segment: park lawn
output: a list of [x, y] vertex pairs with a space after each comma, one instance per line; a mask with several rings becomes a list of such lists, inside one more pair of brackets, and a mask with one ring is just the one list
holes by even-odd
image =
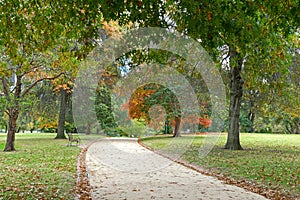
[[[214, 148], [208, 155], [203, 158], [199, 157], [199, 148], [202, 144], [205, 137], [196, 135], [192, 143], [185, 151], [180, 159], [184, 160], [191, 164], [201, 167], [214, 173], [223, 175], [226, 177], [234, 178], [236, 180], [243, 180], [256, 183], [259, 186], [266, 187], [270, 189], [274, 189], [282, 194], [292, 197], [300, 197], [300, 135], [274, 134], [241, 134], [241, 144], [245, 150], [241, 151], [232, 151], [223, 149], [226, 139], [226, 135], [222, 134]], [[147, 146], [164, 154], [163, 148], [169, 144], [174, 138], [159, 136], [161, 137], [143, 138], [141, 141]], [[185, 138], [191, 136], [184, 136], [176, 140], [188, 140]], [[169, 148], [167, 153], [170, 153]], [[173, 150], [177, 153], [178, 150]]]
[[73, 199], [75, 194], [76, 176], [76, 162], [81, 149], [78, 147], [72, 146], [70, 147], [66, 146], [68, 140], [54, 140], [55, 134], [49, 134], [42, 133], [38, 134], [16, 134], [16, 139], [15, 144], [17, 151], [13, 152], [3, 152], [6, 136], [5, 134], [0, 134], [0, 199]]

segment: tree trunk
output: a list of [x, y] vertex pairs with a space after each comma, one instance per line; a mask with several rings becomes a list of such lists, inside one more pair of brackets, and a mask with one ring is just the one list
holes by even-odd
[[90, 123], [87, 123], [86, 131], [86, 135], [90, 135], [91, 131], [91, 127]]
[[300, 127], [299, 129], [300, 119], [298, 118], [294, 118], [295, 130], [295, 134], [300, 134]]
[[62, 87], [60, 90], [61, 97], [60, 100], [60, 109], [58, 123], [57, 134], [55, 138], [56, 139], [66, 139], [65, 132], [64, 134], [65, 126], [65, 120], [67, 105], [67, 97], [66, 99], [67, 92]]
[[254, 125], [255, 113], [251, 111], [250, 111], [249, 116], [248, 120], [249, 119], [251, 123], [249, 131], [249, 133], [254, 133], [255, 131]]
[[4, 151], [14, 151], [16, 150], [14, 145], [15, 139], [15, 134], [17, 130], [17, 121], [19, 113], [19, 109], [16, 107], [14, 107], [9, 110], [9, 118], [8, 131], [7, 135], [6, 144]]
[[288, 133], [290, 134], [294, 133], [292, 131], [292, 127], [290, 123], [288, 122], [287, 121], [285, 127]]
[[174, 133], [173, 137], [180, 137], [181, 135], [179, 131], [181, 118], [179, 117], [175, 117], [175, 124]]
[[225, 149], [236, 150], [242, 150], [242, 148], [240, 144], [240, 141], [239, 134], [240, 136], [239, 127], [240, 109], [241, 105], [241, 101], [243, 93], [243, 81], [241, 77], [241, 74], [243, 62], [243, 58], [239, 58], [237, 52], [233, 51], [231, 51], [230, 66], [231, 66], [230, 77], [230, 96], [229, 117], [229, 125], [227, 141], [225, 147]]

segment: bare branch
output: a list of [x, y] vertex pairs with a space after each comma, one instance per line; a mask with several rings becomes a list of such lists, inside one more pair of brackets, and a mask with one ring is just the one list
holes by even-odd
[[60, 77], [60, 76], [65, 74], [66, 73], [62, 72], [61, 73], [55, 76], [51, 77], [45, 77], [37, 80], [33, 83], [23, 92], [21, 96], [23, 97], [36, 85], [40, 82], [46, 80], [53, 80], [59, 77]]

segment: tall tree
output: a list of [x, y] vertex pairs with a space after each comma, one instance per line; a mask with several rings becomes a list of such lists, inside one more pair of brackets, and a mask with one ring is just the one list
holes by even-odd
[[[106, 12], [103, 10], [104, 17], [110, 17], [119, 18], [121, 22], [135, 21], [140, 26], [151, 26], [155, 25], [164, 27], [169, 26], [195, 39], [199, 40], [205, 49], [217, 60], [217, 57], [225, 57], [228, 61], [226, 66], [222, 66], [222, 70], [225, 68], [228, 73], [230, 94], [229, 113], [229, 123], [228, 136], [225, 148], [237, 150], [243, 148], [240, 144], [239, 131], [239, 122], [241, 102], [245, 82], [243, 76], [263, 76], [267, 79], [277, 72], [285, 73], [287, 64], [287, 36], [296, 30], [299, 25], [300, 6], [298, 0], [281, 2], [273, 0], [265, 1], [227, 1], [221, 0], [213, 1], [205, 0], [201, 1], [177, 0], [165, 1], [155, 0], [157, 1], [145, 2], [126, 1], [126, 3], [119, 5], [110, 1], [104, 1], [103, 9], [111, 6]], [[220, 50], [226, 46], [227, 51], [225, 56]], [[276, 86], [278, 82], [270, 82], [268, 85], [272, 84]], [[146, 13], [151, 13], [151, 16]]]
[[[276, 72], [284, 73], [287, 63], [285, 63], [287, 51], [286, 44], [288, 35], [296, 29], [296, 19], [295, 15], [299, 15], [299, 5], [297, 1], [291, 2], [261, 1], [234, 1], [230, 2], [220, 1], [208, 2], [210, 1], [204, 1], [197, 3], [186, 1], [182, 1], [174, 6], [178, 12], [171, 14], [176, 23], [178, 30], [183, 31], [194, 38], [199, 38], [203, 41], [201, 43], [210, 53], [214, 57], [221, 53], [217, 49], [225, 45], [228, 50], [226, 55], [228, 59], [227, 68], [229, 80], [230, 99], [229, 108], [229, 123], [228, 136], [225, 149], [242, 149], [239, 137], [239, 123], [241, 102], [245, 80], [244, 76], [261, 76], [264, 80], [268, 80]], [[269, 84], [276, 86], [277, 82], [269, 82]], [[196, 25], [201, 23], [201, 27]]]
[[4, 151], [15, 151], [15, 146], [14, 144], [15, 140], [16, 126], [20, 110], [20, 104], [29, 91], [39, 83], [45, 80], [52, 80], [64, 74], [63, 63], [60, 63], [59, 59], [55, 59], [54, 52], [65, 52], [63, 43], [59, 44], [61, 38], [75, 38], [80, 42], [86, 42], [86, 35], [97, 34], [98, 27], [95, 21], [99, 16], [99, 4], [96, 2], [90, 2], [78, 1], [74, 2], [64, 1], [25, 1], [14, 0], [10, 1], [0, 1], [0, 39], [1, 61], [0, 71], [1, 81], [6, 101], [8, 102], [6, 110], [9, 117], [8, 130], [6, 144]]
[[146, 121], [146, 123], [150, 124], [150, 120], [155, 120], [150, 118], [149, 113], [150, 108], [155, 105], [161, 105], [165, 109], [166, 113], [165, 121], [173, 122], [174, 126], [174, 132], [173, 137], [179, 137], [180, 135], [179, 128], [180, 126], [181, 112], [179, 104], [177, 97], [173, 94], [171, 90], [161, 85], [153, 83], [151, 84], [144, 85], [136, 89], [134, 93], [128, 103], [129, 111], [129, 117], [137, 119], [142, 119]]

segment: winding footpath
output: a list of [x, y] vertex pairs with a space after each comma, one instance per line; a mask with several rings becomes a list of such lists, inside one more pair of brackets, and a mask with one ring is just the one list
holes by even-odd
[[92, 187], [92, 198], [96, 200], [100, 199], [113, 200], [140, 200], [155, 199], [159, 200], [170, 199], [206, 200], [211, 199], [217, 199], [224, 200], [228, 199], [245, 200], [262, 200], [266, 198], [256, 194], [245, 190], [236, 186], [228, 185], [213, 177], [204, 175], [184, 166], [174, 162], [155, 153], [145, 148], [138, 144], [137, 139], [104, 139], [91, 145], [87, 152], [86, 159], [90, 183]]

